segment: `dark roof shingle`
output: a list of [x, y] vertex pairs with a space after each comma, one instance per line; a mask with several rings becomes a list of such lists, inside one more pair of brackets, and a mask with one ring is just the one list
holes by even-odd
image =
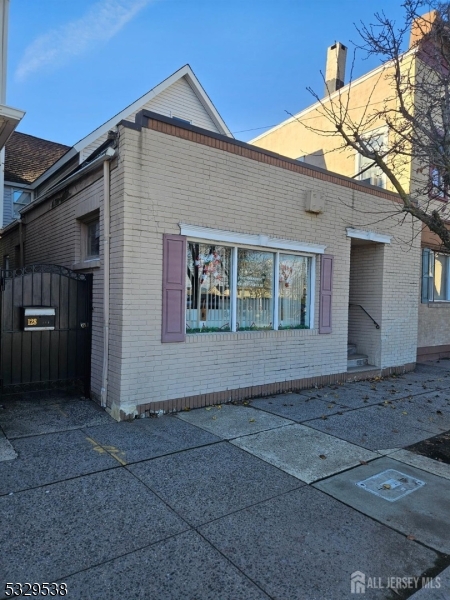
[[6, 144], [5, 169], [5, 181], [10, 182], [26, 184], [31, 184], [69, 150], [69, 146], [53, 142], [18, 132], [14, 132]]

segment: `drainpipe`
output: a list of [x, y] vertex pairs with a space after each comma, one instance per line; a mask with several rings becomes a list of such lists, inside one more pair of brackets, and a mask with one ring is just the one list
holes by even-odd
[[109, 331], [110, 309], [110, 207], [110, 160], [116, 154], [110, 147], [111, 154], [103, 164], [104, 199], [103, 204], [103, 255], [104, 261], [103, 302], [103, 342], [103, 360], [102, 377], [101, 400], [101, 407], [107, 407], [108, 379], [109, 357]]
[[19, 221], [19, 259], [20, 263], [19, 268], [23, 268], [25, 266], [24, 261], [24, 250], [23, 229], [23, 223], [21, 219]]

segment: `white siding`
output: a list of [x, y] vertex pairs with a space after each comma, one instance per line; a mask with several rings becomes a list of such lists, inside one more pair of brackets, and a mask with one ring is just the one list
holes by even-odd
[[4, 186], [3, 209], [3, 226], [7, 225], [13, 220], [12, 199], [12, 188], [8, 186]]
[[[136, 113], [143, 109], [155, 112], [168, 117], [175, 116], [190, 121], [194, 125], [220, 134], [220, 132], [191, 87], [184, 77], [175, 82], [162, 92], [137, 110], [129, 114], [126, 118], [127, 120], [134, 121]], [[105, 133], [83, 149], [80, 155], [80, 162], [84, 161], [87, 157], [107, 139], [107, 133]]]

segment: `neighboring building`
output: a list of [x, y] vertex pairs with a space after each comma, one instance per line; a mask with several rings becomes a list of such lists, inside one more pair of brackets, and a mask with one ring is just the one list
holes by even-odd
[[[282, 154], [301, 162], [318, 166], [359, 180], [366, 184], [393, 191], [394, 187], [378, 167], [370, 165], [370, 161], [351, 149], [340, 150], [342, 140], [336, 133], [324, 109], [339, 103], [350, 113], [353, 123], [362, 123], [366, 134], [381, 147], [390, 147], [392, 140], [387, 125], [374, 117], [375, 111], [382, 107], [387, 111], [396, 109], [397, 100], [392, 91], [392, 78], [394, 66], [388, 63], [382, 65], [349, 83], [344, 83], [347, 49], [342, 43], [336, 43], [328, 49], [327, 58], [324, 98], [255, 138], [250, 143], [258, 147]], [[438, 238], [425, 228], [422, 233], [423, 267], [417, 271], [417, 279], [422, 281], [421, 303], [419, 307], [419, 319], [417, 357], [421, 360], [450, 356], [450, 255], [442, 253]], [[423, 16], [420, 26], [413, 24], [409, 49], [403, 56], [401, 63], [402, 78], [416, 77], [424, 57], [421, 53], [420, 39], [425, 29], [432, 24], [435, 12]], [[405, 190], [413, 188], [413, 173], [416, 178], [419, 170], [414, 166], [414, 158], [396, 156], [391, 164]], [[409, 297], [401, 299], [406, 302], [410, 302]]]
[[7, 225], [14, 220], [20, 217], [19, 211], [34, 199], [33, 183], [58, 160], [69, 151], [71, 147], [15, 131], [9, 139], [6, 145], [4, 177], [3, 212], [3, 226]]
[[[20, 245], [24, 264], [51, 262], [93, 275], [92, 354], [91, 392], [116, 419], [229, 401], [339, 381], [413, 369], [416, 359], [419, 282], [415, 276], [420, 264], [419, 241], [415, 240], [407, 254], [398, 242], [402, 229], [394, 221], [385, 221], [367, 230], [363, 213], [375, 204], [388, 211], [396, 199], [395, 194], [244, 144], [213, 128], [198, 127], [180, 107], [181, 120], [143, 110], [116, 125], [115, 132], [80, 166], [55, 182], [56, 172], [46, 180], [47, 189], [22, 211], [21, 223], [12, 223], [2, 234], [3, 251]], [[370, 365], [348, 370], [347, 351], [349, 331], [360, 352], [367, 354]], [[349, 307], [349, 297], [358, 298], [360, 306]], [[379, 324], [379, 329], [363, 309]]]

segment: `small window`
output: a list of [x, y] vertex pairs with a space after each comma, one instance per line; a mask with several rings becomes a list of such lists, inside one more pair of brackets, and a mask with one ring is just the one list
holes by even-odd
[[429, 249], [423, 249], [422, 254], [422, 302], [426, 303], [433, 302], [450, 302], [450, 255], [432, 251]]
[[450, 255], [447, 255], [439, 253], [434, 253], [434, 301], [450, 301], [450, 291], [449, 287], [450, 279], [449, 275], [450, 265]]
[[[362, 182], [379, 187], [384, 188], [386, 187], [385, 182], [385, 175], [378, 165], [374, 164], [373, 160], [358, 154], [358, 179]], [[383, 152], [386, 146], [386, 135], [383, 133], [375, 133], [365, 137], [365, 143], [376, 152]]]
[[175, 116], [172, 116], [172, 119], [175, 121], [186, 124], [192, 124], [192, 121], [190, 120]]
[[31, 192], [23, 190], [13, 190], [12, 194], [13, 202], [13, 217], [16, 219], [20, 218], [20, 210], [31, 202]]
[[100, 243], [100, 235], [99, 220], [97, 219], [87, 224], [86, 225], [87, 234], [86, 239], [87, 244], [86, 249], [86, 259], [89, 260], [99, 257]]

